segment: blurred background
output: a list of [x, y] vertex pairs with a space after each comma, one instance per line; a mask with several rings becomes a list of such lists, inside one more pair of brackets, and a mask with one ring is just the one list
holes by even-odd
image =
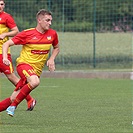
[[[60, 53], [56, 60], [57, 69], [60, 70], [108, 70], [131, 71], [132, 67], [132, 31], [133, 25], [132, 27], [133, 19], [133, 0], [16, 0], [10, 1], [12, 0], [6, 0], [6, 6], [5, 11], [9, 12], [15, 19], [20, 31], [25, 30], [23, 29], [31, 28], [36, 26], [36, 14], [40, 9], [44, 8], [49, 10], [53, 13], [53, 17], [52, 28], [56, 30], [59, 36], [60, 47], [61, 49]], [[12, 48], [12, 57], [15, 66], [15, 61], [19, 54], [21, 47], [16, 46]]]

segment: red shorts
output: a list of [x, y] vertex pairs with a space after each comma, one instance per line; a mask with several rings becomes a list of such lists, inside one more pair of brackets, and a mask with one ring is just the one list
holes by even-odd
[[12, 59], [10, 54], [8, 54], [8, 60], [11, 62], [9, 66], [8, 66], [3, 63], [3, 58], [1, 53], [0, 56], [0, 72], [6, 74], [10, 74], [14, 72], [14, 69], [12, 63]]
[[34, 71], [33, 67], [28, 64], [22, 63], [24, 64], [19, 64], [17, 67], [17, 72], [20, 77], [24, 80], [25, 79], [28, 77], [33, 76], [31, 75], [36, 75], [36, 73]]

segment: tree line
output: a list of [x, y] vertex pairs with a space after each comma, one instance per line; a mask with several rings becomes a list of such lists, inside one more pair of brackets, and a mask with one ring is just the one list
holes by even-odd
[[132, 29], [133, 13], [133, 0], [81, 0], [83, 1], [75, 0], [16, 0], [10, 1], [12, 0], [6, 0], [6, 6], [5, 10], [14, 16], [15, 19], [20, 30], [22, 30], [26, 28], [33, 27], [36, 25], [36, 14], [38, 10], [44, 8], [50, 10], [53, 14], [53, 23], [52, 27], [56, 29], [57, 31], [70, 32], [91, 32], [95, 29], [98, 32], [106, 32], [108, 31], [123, 32], [131, 31]]

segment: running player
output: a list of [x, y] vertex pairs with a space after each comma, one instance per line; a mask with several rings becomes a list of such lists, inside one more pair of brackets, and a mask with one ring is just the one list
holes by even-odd
[[[12, 103], [6, 110], [8, 115], [13, 116], [14, 112], [20, 102], [33, 90], [39, 85], [40, 81], [40, 76], [42, 72], [42, 70], [45, 64], [45, 62], [48, 67], [50, 72], [55, 70], [55, 61], [54, 61], [59, 52], [58, 36], [56, 31], [50, 28], [50, 27], [52, 23], [52, 13], [44, 9], [42, 9], [37, 13], [36, 17], [37, 21], [37, 26], [34, 28], [28, 29], [21, 32], [11, 39], [3, 44], [3, 63], [8, 66], [10, 65], [10, 62], [7, 57], [7, 52], [9, 47], [15, 45], [19, 45], [19, 44], [23, 45], [20, 55], [17, 59], [17, 71], [22, 81], [26, 82], [26, 84], [21, 88], [19, 93], [13, 101]], [[51, 46], [53, 46], [52, 54], [51, 55], [48, 60], [48, 56]]]

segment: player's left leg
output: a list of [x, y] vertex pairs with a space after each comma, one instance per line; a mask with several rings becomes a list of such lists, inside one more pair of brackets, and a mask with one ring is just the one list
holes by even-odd
[[[28, 83], [22, 87], [19, 93], [16, 97], [14, 101], [12, 103], [7, 109], [8, 110], [6, 110], [8, 115], [13, 116], [14, 114], [14, 112], [20, 102], [22, 102], [25, 97], [35, 88], [36, 88], [39, 83], [38, 81], [40, 81], [36, 79], [38, 77], [34, 75], [35, 76], [30, 76], [35, 79], [37, 80], [34, 80], [34, 81], [33, 85], [32, 83], [32, 79], [30, 83]], [[34, 83], [35, 86], [33, 86]], [[32, 85], [31, 87], [31, 83]]]
[[[27, 95], [27, 97], [25, 98], [27, 102], [27, 111], [32, 111], [34, 108], [36, 104], [36, 100], [30, 96], [30, 94], [29, 95]], [[17, 83], [15, 90], [16, 91], [22, 88], [27, 83], [26, 79], [20, 79], [19, 82]], [[15, 96], [15, 95], [14, 96]], [[15, 97], [14, 98], [15, 98]]]
[[[34, 71], [34, 69], [28, 64], [21, 64], [17, 66], [17, 71], [19, 75], [20, 76], [22, 81], [25, 81], [26, 79], [27, 83], [28, 84], [26, 84], [21, 88], [19, 93], [16, 97], [14, 101], [12, 103], [7, 109], [6, 112], [7, 110], [7, 114], [9, 114], [11, 116], [15, 115], [14, 114], [14, 112], [20, 102], [22, 102], [24, 98], [28, 95], [29, 95], [29, 93], [39, 85], [40, 81], [39, 77], [38, 77]], [[36, 103], [35, 101], [34, 106]]]

